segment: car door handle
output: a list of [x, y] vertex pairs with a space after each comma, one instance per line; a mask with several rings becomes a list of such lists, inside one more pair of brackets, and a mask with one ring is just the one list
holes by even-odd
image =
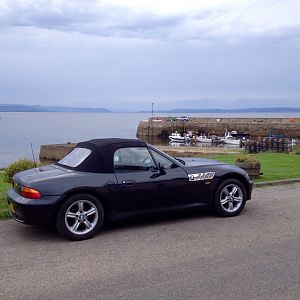
[[125, 180], [121, 182], [123, 183], [121, 184], [128, 185], [133, 185], [137, 182], [134, 180]]

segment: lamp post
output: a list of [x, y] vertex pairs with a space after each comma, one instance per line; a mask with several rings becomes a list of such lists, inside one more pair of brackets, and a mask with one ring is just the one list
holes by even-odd
[[151, 138], [152, 136], [151, 142], [153, 142], [153, 117], [154, 109], [153, 111], [154, 103], [153, 101], [152, 104], [152, 112], [151, 125], [152, 131]]
[[153, 111], [154, 103], [152, 101], [152, 120], [153, 118]]

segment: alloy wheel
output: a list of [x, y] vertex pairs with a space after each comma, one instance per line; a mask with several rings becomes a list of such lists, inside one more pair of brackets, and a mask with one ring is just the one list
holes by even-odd
[[65, 216], [65, 224], [69, 231], [77, 235], [81, 235], [86, 234], [93, 230], [97, 224], [98, 218], [98, 210], [96, 206], [90, 201], [82, 199], [75, 202], [70, 205], [66, 211]]
[[234, 184], [227, 184], [222, 190], [220, 194], [220, 202], [221, 206], [226, 212], [233, 213], [237, 211], [239, 209], [243, 202], [243, 193], [241, 189], [238, 185]]

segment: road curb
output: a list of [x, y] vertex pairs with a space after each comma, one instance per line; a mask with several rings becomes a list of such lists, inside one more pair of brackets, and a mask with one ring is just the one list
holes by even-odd
[[264, 182], [254, 183], [254, 187], [258, 187], [271, 186], [283, 185], [287, 184], [298, 183], [300, 182], [300, 178], [294, 178], [296, 179], [279, 180], [267, 182]]

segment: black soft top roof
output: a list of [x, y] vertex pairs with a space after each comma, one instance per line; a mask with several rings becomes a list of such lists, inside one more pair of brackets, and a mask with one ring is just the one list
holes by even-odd
[[113, 156], [115, 151], [120, 148], [131, 147], [145, 147], [148, 145], [144, 142], [139, 140], [132, 139], [110, 138], [104, 139], [94, 139], [87, 141], [78, 143], [76, 148], [86, 148], [92, 151], [90, 155], [77, 167], [67, 167], [77, 171], [87, 172], [102, 173], [111, 173], [114, 171], [113, 166]]
[[131, 147], [146, 146], [146, 143], [142, 141], [134, 139], [113, 138], [112, 138], [105, 138], [101, 139], [94, 139], [84, 142], [79, 143], [77, 146], [81, 145], [80, 147], [84, 147], [82, 146], [83, 144], [87, 145], [91, 145], [92, 144], [100, 148], [101, 148], [114, 145], [114, 146], [118, 146], [118, 148], [123, 147]]

